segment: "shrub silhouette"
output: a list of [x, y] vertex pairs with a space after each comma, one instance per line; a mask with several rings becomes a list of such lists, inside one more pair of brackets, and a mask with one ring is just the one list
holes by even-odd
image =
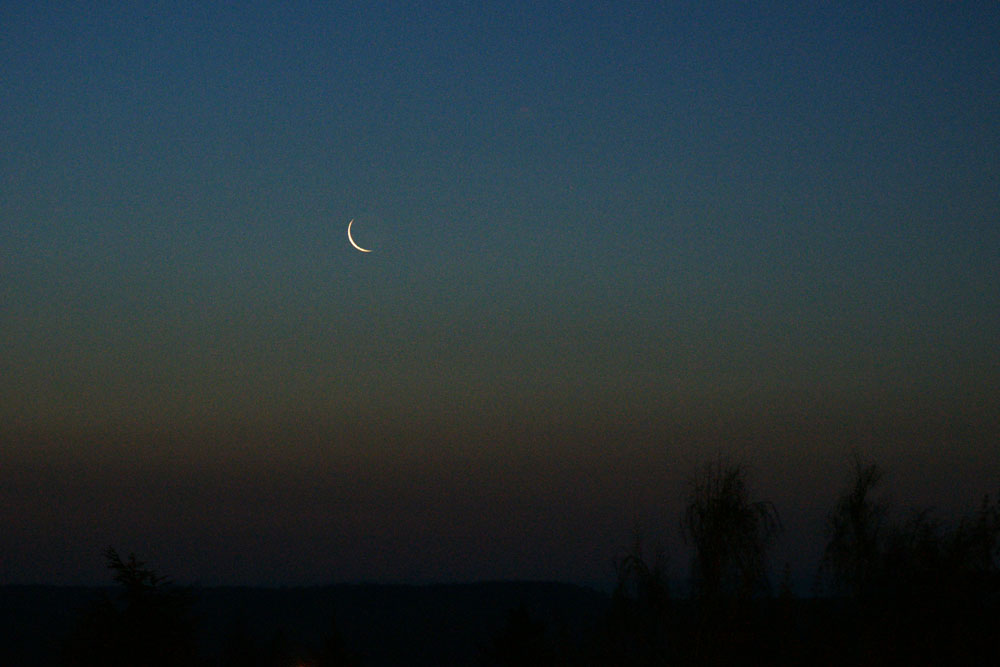
[[114, 581], [120, 586], [115, 596], [105, 594], [80, 616], [75, 629], [66, 644], [64, 654], [66, 663], [70, 665], [112, 667], [126, 666], [162, 667], [193, 664], [195, 656], [194, 628], [189, 616], [190, 597], [188, 593], [173, 586], [170, 580], [149, 568], [132, 553], [124, 561], [112, 547], [104, 553], [108, 568], [114, 572]]

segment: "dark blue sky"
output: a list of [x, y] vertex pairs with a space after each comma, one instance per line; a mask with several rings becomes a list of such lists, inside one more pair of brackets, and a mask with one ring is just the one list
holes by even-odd
[[[183, 576], [223, 581], [555, 576], [562, 561], [568, 578], [597, 578], [637, 516], [672, 527], [686, 465], [729, 448], [759, 461], [762, 491], [786, 494], [809, 531], [836, 487], [829, 483], [803, 502], [812, 480], [838, 478], [851, 446], [874, 452], [920, 497], [962, 486], [937, 502], [973, 502], [1000, 482], [1000, 346], [1000, 11], [996, 2], [784, 5], [696, 2], [416, 7], [412, 3], [254, 4], [229, 8], [183, 4], [6, 5], [0, 9], [0, 334], [0, 433], [7, 506], [33, 517], [0, 534], [0, 581], [86, 579], [103, 545], [161, 554]], [[281, 543], [318, 544], [285, 572]], [[385, 562], [365, 569], [357, 544], [385, 547]], [[953, 485], [921, 483], [921, 471], [945, 468]], [[358, 241], [375, 252], [359, 254], [346, 243], [351, 218]], [[65, 505], [80, 508], [72, 527], [58, 514]], [[238, 549], [247, 561], [228, 569], [227, 554]], [[550, 523], [565, 527], [564, 539], [551, 539]], [[308, 532], [317, 521], [337, 539]], [[418, 517], [436, 517], [423, 534]]]

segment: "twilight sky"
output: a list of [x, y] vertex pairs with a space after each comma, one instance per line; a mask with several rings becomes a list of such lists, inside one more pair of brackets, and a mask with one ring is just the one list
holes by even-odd
[[[0, 583], [105, 581], [99, 552], [108, 545], [138, 553], [180, 580], [210, 583], [305, 583], [359, 579], [417, 581], [515, 577], [601, 581], [636, 522], [667, 546], [675, 575], [687, 570], [676, 527], [691, 466], [725, 451], [750, 459], [758, 492], [774, 500], [789, 532], [778, 553], [808, 575], [822, 546], [822, 518], [846, 477], [853, 448], [886, 466], [896, 501], [965, 509], [1000, 482], [1000, 3], [546, 3], [333, 3], [241, 3], [229, 8], [181, 3], [5, 3], [0, 18]], [[345, 229], [353, 217], [355, 238], [370, 254], [351, 249]]]

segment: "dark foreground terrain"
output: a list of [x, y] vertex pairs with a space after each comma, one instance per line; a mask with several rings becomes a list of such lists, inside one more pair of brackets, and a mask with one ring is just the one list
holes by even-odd
[[[481, 583], [477, 584], [413, 586], [391, 585], [347, 585], [301, 588], [199, 588], [186, 590], [199, 659], [206, 664], [314, 664], [330, 643], [338, 644], [342, 661], [365, 665], [461, 665], [487, 662], [504, 630], [522, 611], [528, 621], [561, 641], [579, 643], [608, 606], [608, 595], [574, 585], [551, 583]], [[87, 587], [0, 586], [0, 665], [56, 665], [62, 662], [61, 652], [81, 617], [88, 615], [95, 602], [114, 594], [116, 589]]]
[[[906, 664], [1000, 664], [1000, 618], [996, 608], [941, 609], [917, 604], [905, 617], [876, 602], [862, 607], [844, 598], [770, 598], [743, 609], [709, 611], [690, 599], [626, 599], [566, 583], [501, 582], [429, 586], [359, 585], [277, 589], [224, 587], [184, 589], [192, 652], [183, 660], [163, 654], [161, 664], [290, 667], [339, 665], [555, 665], [772, 664]], [[0, 665], [91, 665], [73, 639], [103, 600], [114, 600], [115, 588], [82, 587], [0, 586]]]

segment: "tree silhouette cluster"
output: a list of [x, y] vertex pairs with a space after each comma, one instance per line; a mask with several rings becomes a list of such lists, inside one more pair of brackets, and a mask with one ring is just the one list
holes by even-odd
[[[898, 512], [878, 495], [885, 477], [880, 467], [855, 458], [851, 479], [827, 517], [828, 536], [813, 597], [795, 598], [787, 564], [776, 592], [770, 583], [769, 552], [783, 529], [774, 504], [754, 497], [747, 465], [719, 458], [698, 468], [690, 480], [688, 501], [680, 519], [680, 530], [691, 550], [690, 595], [679, 597], [671, 590], [663, 551], [648, 555], [639, 530], [630, 548], [615, 561], [616, 583], [602, 618], [581, 638], [555, 632], [525, 604], [513, 608], [477, 656], [484, 665], [635, 665], [846, 664], [977, 665], [1000, 664], [1000, 502], [986, 497], [976, 510], [952, 523], [938, 519], [930, 509]], [[324, 644], [308, 649], [290, 644], [279, 630], [265, 637], [236, 622], [218, 662], [198, 655], [191, 612], [192, 592], [177, 587], [132, 555], [125, 559], [109, 548], [104, 555], [118, 587], [81, 613], [76, 627], [65, 643], [64, 664], [76, 666], [160, 666], [221, 664], [231, 667], [358, 665], [365, 663], [332, 623]]]
[[937, 519], [931, 509], [919, 509], [895, 518], [888, 503], [875, 496], [885, 474], [875, 463], [864, 464], [855, 458], [853, 485], [840, 497], [828, 520], [829, 536], [820, 572], [832, 590], [845, 598], [845, 611], [841, 631], [847, 637], [857, 637], [858, 641], [847, 643], [858, 648], [858, 655], [892, 656], [926, 664], [936, 660], [976, 662], [981, 658], [990, 658], [985, 664], [1000, 664], [1000, 652], [994, 636], [1000, 626], [1000, 502], [985, 496], [977, 510], [951, 524]]
[[615, 563], [618, 579], [606, 625], [592, 653], [595, 664], [645, 665], [714, 663], [737, 655], [747, 656], [755, 653], [759, 633], [754, 626], [764, 608], [760, 602], [770, 593], [767, 556], [782, 528], [777, 511], [769, 501], [752, 499], [748, 467], [742, 463], [719, 458], [698, 468], [689, 482], [689, 496], [680, 524], [682, 534], [693, 550], [691, 565], [691, 597], [685, 601], [671, 597], [663, 553], [650, 565], [644, 554], [641, 541], [637, 538], [631, 550]]
[[683, 599], [670, 596], [660, 557], [653, 566], [645, 559], [639, 542], [616, 564], [619, 578], [606, 624], [581, 664], [652, 665], [683, 664], [850, 664], [973, 665], [1000, 664], [1000, 517], [1000, 504], [985, 497], [976, 511], [952, 523], [936, 520], [931, 509], [921, 509], [898, 515], [877, 493], [885, 477], [883, 469], [855, 458], [852, 479], [827, 517], [828, 539], [817, 577], [816, 596], [804, 599], [794, 597], [787, 564], [776, 594], [770, 586], [768, 553], [781, 531], [781, 522], [773, 503], [753, 498], [747, 465], [719, 458], [700, 467], [690, 481], [688, 501], [681, 519], [682, 535], [692, 548], [690, 596]]

